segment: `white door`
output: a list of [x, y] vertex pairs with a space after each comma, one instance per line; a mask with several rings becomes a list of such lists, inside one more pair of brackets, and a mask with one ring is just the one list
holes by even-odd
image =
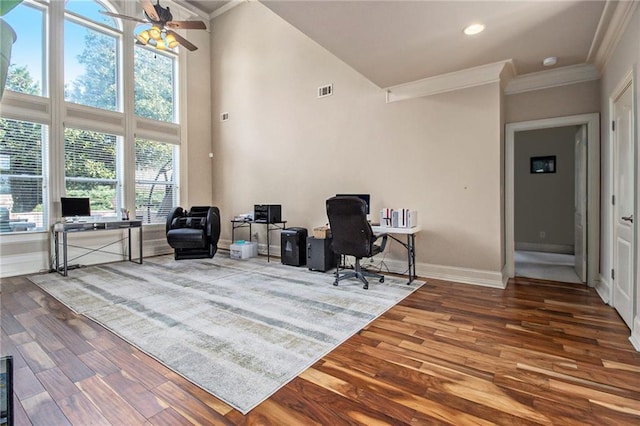
[[587, 230], [586, 221], [587, 199], [586, 181], [587, 149], [587, 129], [586, 125], [582, 125], [578, 129], [575, 136], [575, 163], [574, 172], [575, 176], [574, 205], [574, 257], [575, 261], [574, 268], [577, 275], [582, 282], [586, 282], [587, 266]]
[[635, 200], [634, 179], [633, 115], [632, 100], [632, 86], [630, 82], [617, 99], [615, 99], [613, 107], [613, 133], [614, 165], [613, 169], [614, 195], [613, 203], [614, 243], [612, 282], [613, 289], [612, 296], [612, 304], [629, 327], [632, 328], [634, 292], [633, 288], [633, 267], [635, 255], [634, 238], [634, 220], [633, 216]]

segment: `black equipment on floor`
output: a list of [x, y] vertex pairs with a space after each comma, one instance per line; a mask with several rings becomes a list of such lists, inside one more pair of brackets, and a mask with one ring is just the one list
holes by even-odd
[[337, 257], [331, 248], [332, 238], [323, 238], [307, 237], [307, 267], [311, 270], [315, 270], [324, 272], [336, 266], [337, 262]]
[[281, 231], [281, 260], [282, 264], [294, 266], [301, 266], [306, 264], [306, 250], [307, 228], [293, 227]]

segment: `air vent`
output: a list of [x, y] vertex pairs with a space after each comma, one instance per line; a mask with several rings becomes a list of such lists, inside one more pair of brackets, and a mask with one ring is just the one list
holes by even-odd
[[329, 96], [333, 94], [333, 86], [332, 84], [328, 84], [320, 87], [318, 87], [318, 98]]
[[225, 121], [229, 120], [229, 113], [227, 112], [225, 112], [220, 114], [220, 121]]

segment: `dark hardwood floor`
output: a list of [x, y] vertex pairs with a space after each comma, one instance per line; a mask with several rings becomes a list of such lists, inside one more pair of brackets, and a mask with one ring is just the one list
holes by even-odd
[[594, 290], [578, 285], [522, 279], [512, 280], [505, 291], [429, 279], [424, 286], [325, 357], [245, 416], [187, 381], [96, 324], [73, 313], [23, 277], [1, 279], [1, 354], [15, 356], [15, 425], [115, 425], [248, 424], [252, 425], [425, 424], [481, 425], [486, 424], [552, 424], [609, 425], [640, 424], [640, 357], [628, 340], [629, 330], [611, 307], [604, 305]]

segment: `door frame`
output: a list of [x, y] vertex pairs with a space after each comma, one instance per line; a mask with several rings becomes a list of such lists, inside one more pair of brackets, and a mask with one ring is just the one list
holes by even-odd
[[587, 231], [587, 285], [594, 288], [599, 279], [600, 223], [600, 113], [590, 113], [570, 116], [511, 123], [505, 125], [505, 207], [505, 273], [508, 278], [514, 277], [515, 271], [515, 200], [514, 169], [515, 133], [521, 131], [544, 129], [548, 128], [587, 125]]

